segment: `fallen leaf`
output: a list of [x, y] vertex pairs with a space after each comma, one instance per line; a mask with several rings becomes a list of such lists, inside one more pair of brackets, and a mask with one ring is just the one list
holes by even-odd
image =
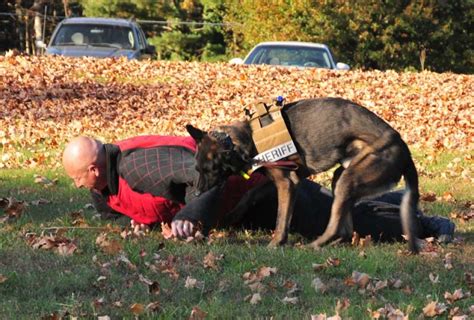
[[450, 252], [446, 254], [443, 261], [444, 261], [444, 267], [449, 270], [453, 269], [452, 259], [452, 255], [453, 256], [451, 252]]
[[456, 289], [452, 294], [448, 292], [445, 292], [444, 297], [448, 302], [449, 303], [451, 304], [456, 301], [461, 299], [470, 297], [470, 292], [468, 292], [464, 293], [462, 289]]
[[438, 303], [437, 301], [433, 301], [429, 303], [423, 308], [423, 313], [425, 316], [432, 317], [443, 314], [445, 311], [446, 313], [447, 307], [442, 303]]
[[148, 304], [145, 308], [146, 310], [151, 312], [155, 312], [159, 311], [161, 307], [160, 302], [156, 301], [157, 302], [152, 302]]
[[250, 304], [254, 304], [253, 305], [257, 304], [261, 301], [261, 297], [260, 293], [256, 293], [252, 294], [252, 295], [250, 299]]
[[250, 289], [253, 293], [257, 292], [260, 293], [264, 293], [266, 291], [266, 287], [262, 283], [258, 281], [259, 282], [255, 282], [248, 285]]
[[432, 283], [434, 284], [439, 283], [439, 276], [440, 275], [436, 274], [430, 272], [429, 274], [429, 278]]
[[130, 306], [130, 311], [135, 315], [139, 315], [143, 313], [145, 308], [144, 309], [144, 305], [139, 303], [135, 303]]
[[327, 291], [327, 286], [322, 282], [320, 278], [317, 277], [312, 280], [311, 287], [312, 287], [318, 292], [323, 293]]
[[198, 288], [202, 288], [203, 286], [203, 282], [196, 279], [189, 276], [188, 276], [185, 281], [185, 288], [189, 289]]
[[420, 199], [421, 201], [432, 202], [436, 201], [436, 195], [435, 193], [430, 191], [431, 192], [423, 193], [420, 195]]
[[114, 239], [109, 239], [108, 234], [106, 233], [101, 233], [96, 239], [96, 243], [101, 249], [104, 253], [112, 255], [119, 253], [123, 249], [121, 243]]
[[161, 233], [164, 238], [165, 239], [169, 239], [173, 238], [172, 230], [170, 225], [162, 222], [161, 225]]
[[218, 256], [215, 256], [212, 252], [208, 252], [204, 258], [203, 259], [203, 264], [205, 268], [209, 268], [211, 269], [218, 270], [217, 261], [219, 261], [223, 259], [224, 255], [222, 254]]
[[196, 306], [192, 308], [191, 314], [189, 320], [203, 320], [207, 317], [207, 313], [203, 311], [203, 310]]
[[367, 286], [370, 280], [370, 277], [365, 273], [361, 273], [357, 271], [353, 271], [352, 276], [352, 277], [345, 280], [346, 285], [352, 286], [350, 285], [356, 285], [363, 289]]
[[126, 265], [127, 268], [132, 271], [136, 271], [137, 269], [136, 265], [135, 265], [122, 253], [117, 257], [117, 261]]
[[261, 278], [269, 277], [270, 276], [277, 273], [277, 268], [273, 267], [268, 267], [264, 266], [259, 269], [257, 275]]
[[0, 284], [5, 282], [8, 278], [5, 276], [4, 275], [0, 274]]
[[284, 297], [282, 300], [283, 303], [285, 304], [289, 304], [296, 305], [298, 302], [298, 297]]
[[326, 261], [327, 265], [330, 266], [336, 267], [340, 265], [340, 263], [341, 263], [339, 258], [335, 258], [329, 257]]
[[341, 313], [343, 311], [347, 310], [350, 306], [350, 301], [348, 298], [344, 298], [341, 300], [337, 299], [336, 306], [335, 310], [337, 314]]
[[12, 198], [0, 198], [0, 209], [3, 209], [6, 214], [4, 217], [0, 217], [0, 223], [5, 222], [10, 222], [19, 219], [22, 215], [26, 208], [26, 203], [22, 201], [17, 201], [16, 199]]

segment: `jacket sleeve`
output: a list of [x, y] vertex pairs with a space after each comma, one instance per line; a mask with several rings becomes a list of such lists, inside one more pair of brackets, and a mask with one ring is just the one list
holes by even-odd
[[[247, 212], [249, 207], [253, 201], [253, 197], [254, 193], [249, 193], [249, 190], [255, 190], [255, 194], [262, 190], [258, 186], [266, 183], [267, 179], [262, 175], [258, 173], [254, 173], [248, 181], [240, 176], [230, 176], [223, 185], [215, 187], [203, 193], [188, 203], [174, 218], [174, 220], [187, 220], [201, 223], [205, 234], [212, 228], [227, 224], [227, 220], [240, 220]], [[236, 217], [228, 219], [228, 215]]]
[[216, 186], [205, 192], [191, 201], [174, 216], [173, 220], [186, 220], [201, 224], [203, 228], [203, 233], [206, 234], [211, 229], [217, 225], [219, 207], [222, 191], [222, 187]]
[[119, 192], [115, 195], [108, 195], [108, 204], [110, 208], [127, 216], [139, 223], [147, 224], [151, 224], [163, 222], [171, 222], [173, 216], [184, 206], [181, 204], [162, 197], [154, 196], [148, 193], [140, 193], [132, 190], [124, 180], [120, 178], [120, 185]]

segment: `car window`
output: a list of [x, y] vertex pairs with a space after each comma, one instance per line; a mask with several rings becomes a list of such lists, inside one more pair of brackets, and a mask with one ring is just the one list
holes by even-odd
[[136, 41], [132, 29], [128, 27], [109, 25], [70, 24], [64, 24], [59, 29], [52, 42], [52, 46], [71, 45], [111, 46], [124, 49], [136, 49]]
[[296, 46], [260, 46], [255, 49], [244, 63], [251, 64], [265, 64], [289, 66], [331, 68], [331, 62], [328, 51], [323, 48], [306, 47]]
[[138, 34], [139, 42], [139, 48], [141, 49], [145, 49], [147, 45], [146, 38], [144, 34], [144, 33], [141, 28], [137, 27], [136, 28]]

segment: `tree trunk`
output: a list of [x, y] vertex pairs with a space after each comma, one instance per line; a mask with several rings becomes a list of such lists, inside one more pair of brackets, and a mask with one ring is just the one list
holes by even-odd
[[32, 53], [40, 54], [40, 50], [36, 50], [36, 41], [42, 40], [42, 13], [41, 13], [43, 5], [44, 0], [35, 0], [30, 10], [35, 12], [33, 25], [34, 35], [34, 39], [31, 39], [32, 47]]
[[68, 2], [68, 0], [63, 0], [64, 11], [66, 18], [70, 16], [70, 12]]
[[18, 38], [20, 52], [25, 50], [25, 43], [24, 22], [24, 15], [23, 11], [21, 7], [21, 0], [17, 0], [15, 3], [15, 13], [17, 18], [16, 21], [16, 31]]

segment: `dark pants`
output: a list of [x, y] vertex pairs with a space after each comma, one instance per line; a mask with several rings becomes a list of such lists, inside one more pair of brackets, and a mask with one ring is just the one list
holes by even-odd
[[[278, 204], [276, 188], [273, 183], [267, 182], [246, 193], [235, 209], [229, 212], [223, 217], [219, 217], [214, 213], [218, 197], [225, 197], [218, 188], [212, 189], [190, 203], [176, 215], [175, 219], [198, 221], [204, 225], [206, 231], [214, 227], [235, 227], [249, 229], [266, 229], [271, 230], [275, 228]], [[362, 236], [371, 235], [374, 240], [386, 241], [401, 240], [403, 235], [399, 210], [399, 206], [403, 192], [391, 192], [383, 195], [373, 200], [361, 201], [357, 203], [352, 212], [354, 231]], [[290, 226], [290, 232], [296, 232], [309, 239], [314, 239], [323, 233], [329, 221], [333, 197], [329, 190], [309, 180], [303, 180], [298, 188], [294, 212]], [[418, 230], [422, 231], [422, 226], [418, 225]]]

